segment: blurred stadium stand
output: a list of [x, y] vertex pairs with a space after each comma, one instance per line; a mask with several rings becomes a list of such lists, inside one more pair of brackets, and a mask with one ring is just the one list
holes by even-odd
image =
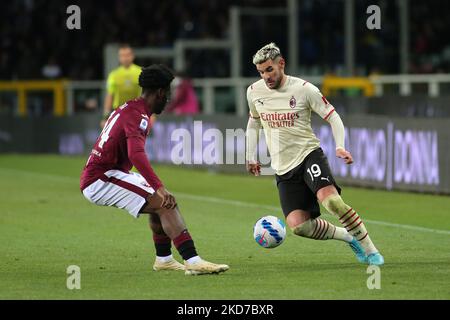
[[[342, 181], [356, 185], [393, 189], [450, 193], [450, 138], [448, 128], [450, 117], [450, 43], [445, 36], [450, 33], [450, 21], [444, 13], [450, 12], [450, 2], [443, 0], [374, 0], [282, 0], [278, 1], [248, 0], [170, 0], [158, 1], [118, 0], [102, 1], [16, 0], [3, 3], [0, 12], [0, 152], [45, 152], [71, 155], [88, 153], [99, 132], [98, 122], [101, 118], [106, 76], [117, 64], [118, 43], [128, 42], [135, 50], [137, 64], [166, 63], [174, 69], [184, 71], [192, 80], [201, 105], [202, 114], [192, 117], [161, 116], [152, 131], [158, 144], [147, 143], [152, 162], [171, 163], [170, 152], [173, 142], [169, 137], [174, 128], [183, 127], [194, 135], [199, 119], [203, 125], [199, 133], [214, 127], [224, 132], [229, 128], [245, 128], [247, 113], [245, 88], [259, 77], [251, 61], [256, 50], [272, 41], [278, 44], [287, 60], [287, 73], [303, 78], [319, 86], [343, 117], [348, 131], [348, 143], [358, 161], [351, 169], [332, 163]], [[66, 25], [66, 8], [73, 3], [81, 7], [81, 30], [67, 30]], [[334, 148], [328, 126], [313, 119], [315, 128], [332, 160]], [[378, 5], [381, 10], [381, 30], [369, 30], [366, 25], [368, 5]], [[239, 137], [236, 143], [226, 144], [224, 153], [243, 157], [245, 137]], [[241, 164], [229, 166], [219, 165], [221, 169], [242, 171]]]
[[[199, 0], [131, 1], [118, 0], [100, 1], [17, 0], [4, 3], [0, 12], [1, 38], [0, 78], [5, 80], [18, 79], [44, 79], [42, 68], [53, 60], [62, 70], [61, 76], [75, 80], [94, 80], [103, 78], [103, 47], [108, 43], [127, 42], [136, 47], [171, 47], [176, 39], [225, 39], [230, 31], [229, 8], [234, 5], [242, 7], [286, 7], [286, 1], [273, 2], [253, 0], [203, 1]], [[343, 67], [345, 34], [343, 14], [345, 0], [307, 0], [298, 2], [299, 30], [299, 60], [305, 75], [321, 75], [327, 72], [337, 73]], [[400, 74], [399, 49], [398, 1], [379, 1], [357, 0], [355, 6], [356, 65], [359, 75], [367, 75], [371, 73]], [[450, 32], [450, 22], [442, 12], [450, 12], [450, 2], [435, 0], [425, 2], [418, 0], [409, 0], [409, 17], [410, 27], [408, 31], [411, 58], [408, 73], [446, 73], [450, 71], [450, 44], [440, 37]], [[263, 43], [275, 39], [281, 48], [287, 48], [286, 16], [265, 17], [248, 15], [242, 20], [243, 50], [243, 76], [256, 76], [249, 58]], [[230, 77], [226, 53], [206, 54], [195, 52], [188, 59], [187, 73], [194, 77]], [[82, 10], [82, 31], [70, 32], [65, 28], [66, 6], [76, 3]], [[365, 28], [366, 8], [372, 4], [379, 4], [382, 14], [382, 29], [375, 32]]]
[[[255, 51], [265, 43], [275, 41], [281, 48], [288, 61], [288, 71], [321, 86], [324, 75], [369, 77], [373, 84], [375, 96], [401, 96], [422, 95], [434, 97], [450, 94], [450, 77], [444, 75], [450, 71], [450, 44], [441, 37], [450, 31], [450, 22], [441, 12], [449, 12], [450, 2], [442, 0], [434, 0], [424, 3], [418, 0], [380, 1], [356, 0], [288, 0], [273, 2], [250, 0], [204, 1], [200, 0], [132, 1], [115, 0], [101, 1], [18, 0], [5, 3], [0, 12], [0, 115], [27, 115], [32, 116], [72, 114], [76, 112], [100, 112], [103, 96], [103, 79], [112, 66], [107, 64], [106, 47], [122, 42], [130, 43], [135, 48], [169, 51], [176, 49], [176, 44], [202, 40], [212, 45], [208, 48], [184, 47], [182, 65], [175, 56], [138, 56], [137, 63], [143, 65], [162, 61], [174, 67], [180, 67], [194, 80], [204, 113], [211, 114], [219, 112], [245, 114], [246, 108], [243, 93], [245, 87], [257, 77], [251, 58]], [[82, 16], [82, 30], [70, 31], [64, 26], [67, 18], [66, 7], [72, 4], [80, 5]], [[450, 116], [450, 112], [438, 102], [431, 113], [429, 105], [411, 107], [406, 113], [411, 116]], [[65, 79], [63, 91], [43, 92], [32, 82], [18, 83], [9, 81], [54, 80]], [[367, 6], [377, 4], [381, 10], [381, 30], [366, 29]], [[332, 90], [332, 95], [359, 96], [360, 90]], [[60, 88], [55, 82], [37, 85]], [[413, 76], [409, 74], [440, 74], [440, 76]], [[220, 47], [211, 44], [222, 41]], [[407, 43], [407, 47], [402, 49], [402, 43]], [[54, 105], [63, 101], [63, 106]]]
[[[450, 31], [450, 23], [443, 14], [450, 6], [449, 1], [435, 0], [424, 3], [418, 0], [380, 1], [356, 0], [289, 0], [270, 2], [259, 0], [204, 1], [200, 0], [132, 1], [115, 0], [101, 1], [18, 0], [5, 3], [0, 12], [0, 114], [29, 116], [70, 115], [76, 112], [100, 112], [103, 96], [103, 79], [112, 66], [107, 64], [107, 47], [124, 41], [137, 48], [170, 52], [177, 49], [177, 44], [200, 41], [207, 42], [206, 47], [185, 47], [181, 65], [176, 55], [139, 55], [137, 64], [147, 65], [153, 62], [164, 62], [175, 68], [180, 67], [194, 80], [204, 114], [233, 113], [243, 116], [246, 112], [244, 90], [257, 76], [251, 58], [255, 51], [265, 43], [275, 41], [281, 48], [288, 61], [288, 71], [321, 86], [324, 75], [369, 77], [376, 96], [405, 96], [418, 95], [434, 97], [450, 94], [450, 77], [444, 75], [450, 71], [450, 44], [440, 37]], [[437, 101], [430, 112], [429, 104], [411, 107], [406, 113], [410, 116], [450, 116], [448, 108], [442, 109]], [[82, 16], [82, 30], [70, 31], [64, 26], [67, 18], [66, 7], [72, 4], [80, 5]], [[381, 9], [381, 30], [366, 29], [367, 6], [377, 4]], [[330, 95], [357, 96], [363, 91], [345, 89], [332, 91]], [[355, 111], [381, 113], [383, 108], [373, 109], [362, 107]], [[28, 80], [61, 80], [66, 81], [37, 84]], [[43, 86], [54, 88], [44, 92]], [[425, 74], [421, 78], [410, 74]], [[407, 43], [407, 47], [402, 49], [402, 43]], [[365, 105], [374, 104], [366, 101]]]

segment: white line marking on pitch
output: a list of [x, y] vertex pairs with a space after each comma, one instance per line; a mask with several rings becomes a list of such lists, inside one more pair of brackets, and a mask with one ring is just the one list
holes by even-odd
[[[176, 192], [174, 192], [176, 196], [188, 199], [208, 202], [213, 203], [232, 205], [241, 207], [254, 208], [265, 209], [273, 211], [277, 211], [281, 208], [274, 206], [262, 205], [258, 204], [234, 200], [229, 200], [221, 198], [210, 197]], [[392, 223], [388, 222], [365, 219], [363, 221], [373, 224], [385, 226], [405, 229], [424, 232], [428, 232], [447, 235], [450, 235], [450, 230], [444, 230], [421, 227], [409, 225]], [[10, 171], [20, 173], [24, 173], [28, 175], [41, 176], [58, 180], [62, 181], [75, 180], [75, 177], [62, 176], [55, 174], [40, 173], [24, 170], [8, 168], [1, 168], [0, 171]]]
[[[195, 195], [183, 193], [175, 192], [176, 196], [188, 199], [208, 202], [213, 203], [224, 204], [238, 206], [243, 207], [254, 208], [265, 209], [273, 211], [278, 211], [281, 209], [279, 207], [264, 205], [233, 200], [228, 200], [220, 198], [211, 197]], [[363, 221], [368, 223], [386, 226], [407, 229], [416, 231], [429, 232], [441, 234], [450, 235], [450, 231], [446, 230], [441, 230], [421, 227], [409, 225], [392, 223], [388, 222], [365, 219]]]

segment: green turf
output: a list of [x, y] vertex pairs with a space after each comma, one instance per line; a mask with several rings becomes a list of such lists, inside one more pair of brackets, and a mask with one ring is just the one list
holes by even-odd
[[[281, 211], [266, 206], [278, 207], [277, 191], [272, 179], [268, 177], [255, 178], [243, 175], [224, 175], [172, 167], [156, 166], [156, 171], [167, 186], [177, 196], [183, 214], [200, 253], [205, 259], [229, 264], [231, 268], [224, 275], [189, 277], [180, 272], [155, 272], [150, 269], [154, 258], [154, 250], [145, 217], [136, 220], [122, 210], [91, 205], [78, 190], [79, 174], [86, 159], [78, 157], [3, 155], [0, 159], [0, 299], [450, 299], [450, 197], [390, 192], [352, 188], [344, 188], [343, 198], [360, 212], [376, 244], [385, 256], [386, 264], [381, 269], [381, 290], [369, 290], [366, 285], [367, 278], [366, 267], [357, 263], [352, 253], [344, 243], [335, 241], [316, 241], [300, 238], [289, 234], [285, 242], [276, 249], [268, 250], [258, 247], [252, 237], [253, 222], [263, 215], [270, 214], [282, 217]], [[66, 285], [66, 267], [77, 264], [81, 269], [81, 290], [67, 290]], [[403, 225], [415, 226], [428, 229], [413, 230]], [[327, 219], [336, 222], [335, 218], [325, 215]], [[448, 230], [438, 234], [432, 230]], [[379, 221], [393, 224], [383, 226]], [[245, 203], [264, 206], [259, 208]]]

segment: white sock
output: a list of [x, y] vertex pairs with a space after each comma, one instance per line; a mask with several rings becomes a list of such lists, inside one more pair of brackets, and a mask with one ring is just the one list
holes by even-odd
[[198, 255], [193, 257], [192, 257], [186, 260], [187, 262], [191, 264], [196, 263], [202, 260], [201, 259]]
[[350, 243], [353, 239], [353, 237], [349, 234], [345, 228], [337, 227], [335, 225], [335, 231], [333, 237], [333, 239], [345, 241], [345, 242]]
[[310, 219], [298, 226], [293, 229], [294, 234], [304, 237], [313, 239], [318, 240], [325, 240], [332, 239], [339, 240], [347, 242], [351, 242], [353, 238], [344, 228], [337, 227], [325, 220], [318, 218]]
[[378, 252], [377, 248], [374, 245], [369, 236], [364, 224], [359, 216], [351, 207], [346, 213], [339, 218], [340, 221], [347, 231], [350, 234], [357, 239], [365, 250], [367, 254]]
[[342, 198], [338, 195], [330, 195], [322, 201], [322, 205], [332, 214], [338, 217], [341, 223], [347, 231], [351, 236], [357, 239], [368, 255], [378, 251], [371, 240], [366, 229], [364, 224], [358, 214], [348, 205], [343, 202]]
[[162, 257], [160, 256], [156, 256], [156, 260], [159, 262], [164, 263], [169, 261], [173, 259], [172, 253], [171, 255]]

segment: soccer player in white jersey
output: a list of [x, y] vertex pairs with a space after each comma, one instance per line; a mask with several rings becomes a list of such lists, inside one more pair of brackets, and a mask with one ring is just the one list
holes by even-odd
[[[284, 74], [285, 62], [279, 49], [273, 42], [257, 51], [252, 60], [262, 78], [247, 88], [247, 97], [250, 113], [246, 134], [247, 140], [247, 171], [256, 176], [260, 175], [261, 167], [256, 158], [256, 151], [259, 129], [263, 128], [276, 178], [281, 205], [287, 224], [296, 235], [317, 240], [335, 239], [347, 242], [355, 253], [359, 262], [374, 265], [384, 265], [384, 259], [371, 240], [365, 226], [357, 212], [350, 206], [344, 202], [340, 195], [341, 190], [334, 180], [327, 159], [320, 146], [320, 142], [313, 132], [311, 125], [311, 111], [315, 112], [330, 124], [336, 145], [336, 156], [343, 159], [347, 165], [353, 162], [352, 155], [345, 148], [344, 125], [334, 108], [321, 93], [317, 87], [305, 80]], [[336, 226], [320, 218], [320, 209], [318, 201], [332, 214], [338, 217], [344, 228]]]

